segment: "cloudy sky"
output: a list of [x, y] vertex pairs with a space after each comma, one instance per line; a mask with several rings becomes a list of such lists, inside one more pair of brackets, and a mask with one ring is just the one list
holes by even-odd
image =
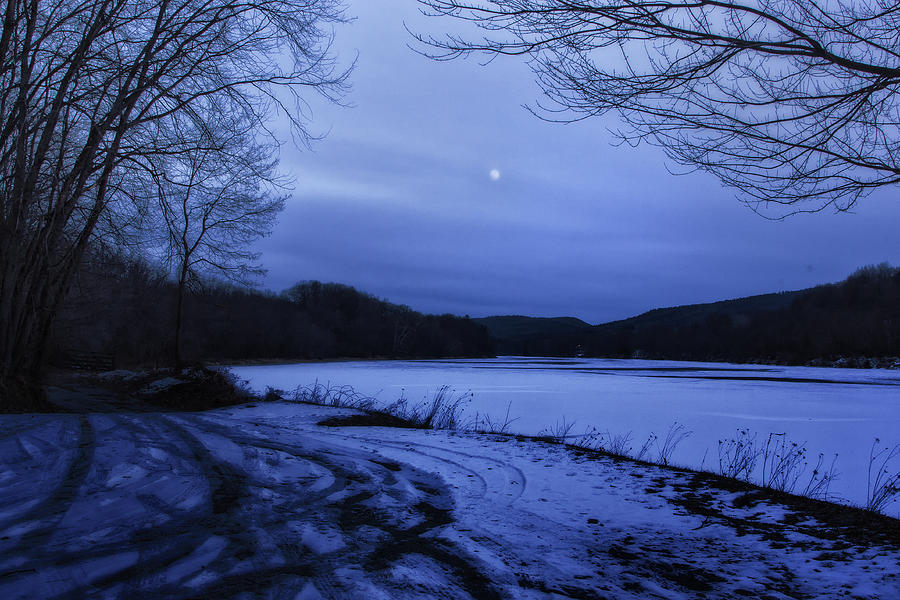
[[309, 151], [284, 147], [282, 168], [297, 179], [293, 195], [273, 235], [261, 244], [263, 263], [270, 271], [263, 285], [276, 291], [306, 279], [340, 282], [424, 312], [487, 315], [577, 316], [593, 324], [626, 317], [654, 308], [801, 288], [842, 279], [859, 266], [886, 261], [900, 265], [900, 203], [897, 189], [883, 190], [861, 201], [853, 214], [820, 213], [771, 222], [753, 213], [708, 174], [671, 175], [661, 150], [651, 147], [615, 147], [608, 129], [616, 126], [615, 117], [566, 125], [543, 122], [521, 108], [540, 94], [526, 65], [516, 58], [497, 59], [485, 67], [476, 60], [433, 62], [411, 51], [404, 23], [418, 31], [437, 31], [457, 24], [420, 17], [415, 0], [351, 1], [348, 13], [357, 20], [336, 30], [336, 50], [346, 63], [358, 56], [348, 109], [312, 101], [313, 130], [327, 134]]

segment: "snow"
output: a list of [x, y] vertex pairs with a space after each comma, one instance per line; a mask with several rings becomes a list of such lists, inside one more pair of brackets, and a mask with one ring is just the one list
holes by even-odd
[[321, 530], [308, 523], [294, 525], [296, 529], [300, 532], [300, 541], [303, 545], [314, 553], [323, 555], [331, 553], [341, 549], [346, 546], [338, 529], [333, 527], [327, 527], [321, 526]]
[[[632, 454], [636, 452], [652, 432], [662, 439], [673, 423], [682, 423], [691, 434], [675, 449], [673, 463], [712, 471], [718, 467], [718, 441], [734, 438], [738, 430], [747, 429], [762, 441], [771, 433], [783, 433], [792, 441], [806, 444], [810, 472], [820, 452], [828, 465], [836, 452], [839, 478], [831, 485], [829, 499], [857, 505], [865, 504], [868, 456], [875, 437], [889, 446], [900, 442], [900, 371], [880, 369], [848, 369], [639, 360], [503, 357], [493, 359], [410, 361], [367, 361], [240, 367], [230, 369], [260, 392], [267, 386], [288, 390], [316, 382], [352, 386], [357, 392], [376, 397], [385, 405], [403, 395], [412, 400], [430, 398], [440, 386], [449, 385], [458, 393], [474, 393], [466, 411], [471, 419], [478, 413], [503, 422], [508, 408], [512, 431], [533, 436], [563, 419], [574, 423], [573, 441], [592, 429], [612, 435], [632, 434]], [[891, 514], [900, 515], [900, 504], [890, 508]]]
[[146, 386], [146, 387], [140, 391], [147, 394], [157, 393], [179, 384], [185, 383], [185, 380], [173, 377], [167, 377], [155, 380]]
[[[814, 516], [761, 497], [749, 502], [743, 492], [719, 489], [689, 473], [571, 451], [562, 446], [510, 436], [370, 427], [323, 427], [317, 422], [350, 410], [279, 402], [253, 404], [202, 413], [0, 415], [0, 506], [20, 508], [0, 515], [0, 598], [67, 597], [159, 597], [418, 598], [712, 598], [892, 598], [900, 596], [900, 541], [836, 535]], [[22, 450], [27, 439], [34, 455]]]

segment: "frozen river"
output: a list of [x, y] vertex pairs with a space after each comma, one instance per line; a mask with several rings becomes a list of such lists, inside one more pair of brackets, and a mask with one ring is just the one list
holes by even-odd
[[[812, 464], [819, 453], [837, 457], [838, 480], [831, 487], [832, 496], [856, 504], [864, 503], [870, 449], [875, 438], [882, 440], [882, 446], [900, 443], [900, 371], [868, 370], [638, 360], [501, 357], [496, 359], [341, 362], [232, 367], [232, 371], [258, 391], [270, 386], [286, 390], [316, 382], [351, 386], [358, 392], [376, 397], [385, 405], [403, 395], [413, 401], [429, 398], [440, 386], [449, 385], [457, 394], [473, 393], [465, 413], [471, 417], [480, 412], [502, 420], [508, 409], [513, 433], [536, 434], [564, 420], [576, 423], [569, 433], [577, 436], [592, 428], [614, 435], [631, 433], [635, 452], [652, 432], [662, 438], [675, 422], [693, 433], [678, 446], [673, 456], [674, 463], [716, 471], [718, 464], [718, 441], [734, 438], [738, 429], [750, 430], [761, 442], [771, 433], [785, 434], [786, 438], [806, 444]], [[899, 502], [886, 511], [896, 516], [900, 511]], [[894, 461], [894, 471], [900, 470], [900, 460]]]

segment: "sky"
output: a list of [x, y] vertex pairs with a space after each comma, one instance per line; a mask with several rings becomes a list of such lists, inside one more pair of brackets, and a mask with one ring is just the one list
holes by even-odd
[[799, 289], [842, 279], [861, 266], [886, 262], [900, 266], [898, 188], [883, 189], [859, 202], [852, 213], [821, 212], [772, 222], [751, 211], [710, 174], [673, 175], [662, 150], [651, 146], [615, 146], [616, 115], [568, 124], [543, 122], [523, 108], [541, 95], [524, 61], [506, 56], [484, 65], [476, 59], [435, 62], [409, 49], [413, 41], [406, 29], [437, 33], [455, 28], [458, 23], [422, 17], [414, 0], [350, 1], [348, 11], [354, 22], [335, 28], [335, 50], [344, 64], [357, 59], [345, 108], [310, 98], [311, 129], [324, 135], [310, 149], [282, 148], [281, 170], [295, 179], [292, 195], [272, 235], [258, 245], [268, 273], [262, 285], [277, 292], [303, 280], [336, 281], [421, 312], [480, 316], [495, 315], [574, 316], [594, 324], [624, 318], [655, 308]]

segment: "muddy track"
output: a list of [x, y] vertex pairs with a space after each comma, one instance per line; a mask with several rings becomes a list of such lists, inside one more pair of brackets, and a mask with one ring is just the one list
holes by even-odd
[[[39, 501], [24, 512], [16, 515], [15, 521], [19, 523], [31, 521], [38, 522], [38, 526], [27, 531], [9, 548], [10, 552], [40, 548], [45, 544], [77, 496], [92, 465], [96, 443], [95, 434], [89, 418], [85, 415], [79, 415], [76, 419], [78, 432], [70, 447], [63, 454], [71, 455], [68, 459], [68, 464], [59, 482]], [[57, 457], [57, 460], [66, 461], [66, 457]], [[17, 445], [24, 446], [19, 438]]]
[[[274, 450], [316, 464], [330, 471], [335, 482], [327, 488], [305, 496], [299, 506], [292, 506], [293, 511], [322, 512], [323, 504], [337, 509], [334, 516], [342, 531], [352, 539], [358, 539], [359, 530], [376, 526], [382, 533], [374, 544], [357, 546], [347, 555], [338, 554], [326, 561], [309, 553], [298, 555], [292, 539], [278, 543], [283, 553], [293, 559], [293, 567], [298, 567], [325, 587], [330, 587], [325, 582], [332, 579], [335, 565], [351, 561], [375, 576], [390, 570], [394, 563], [412, 555], [424, 557], [452, 574], [451, 580], [458, 589], [430, 590], [444, 597], [500, 598], [500, 594], [480, 570], [479, 565], [454, 545], [433, 535], [442, 527], [452, 523], [453, 498], [449, 490], [434, 476], [419, 473], [408, 467], [367, 456], [359, 457], [357, 452], [348, 452], [346, 456], [307, 452], [295, 444], [273, 441], [245, 435], [200, 418], [193, 418], [190, 425], [198, 430], [228, 436], [231, 441], [248, 448]], [[407, 503], [405, 509], [409, 513], [403, 523], [397, 523], [392, 511], [373, 509], [368, 502], [380, 494], [388, 494]], [[412, 485], [421, 496], [413, 505], [397, 491], [403, 484]], [[356, 487], [370, 488], [333, 503], [328, 502], [329, 497]], [[403, 593], [407, 590], [397, 589], [394, 593]], [[348, 458], [355, 467], [348, 467]]]
[[[361, 597], [374, 590], [391, 598], [500, 598], [480, 562], [441, 536], [441, 530], [453, 522], [453, 497], [437, 477], [357, 450], [304, 445], [267, 436], [254, 436], [195, 415], [79, 415], [79, 437], [66, 452], [72, 458], [59, 483], [38, 503], [16, 518], [17, 523], [34, 526], [0, 541], [0, 597], [231, 597], [240, 595], [290, 597], [311, 584], [324, 597]], [[407, 569], [433, 571], [434, 577], [412, 583], [396, 574]], [[350, 568], [345, 577], [334, 575]]]

